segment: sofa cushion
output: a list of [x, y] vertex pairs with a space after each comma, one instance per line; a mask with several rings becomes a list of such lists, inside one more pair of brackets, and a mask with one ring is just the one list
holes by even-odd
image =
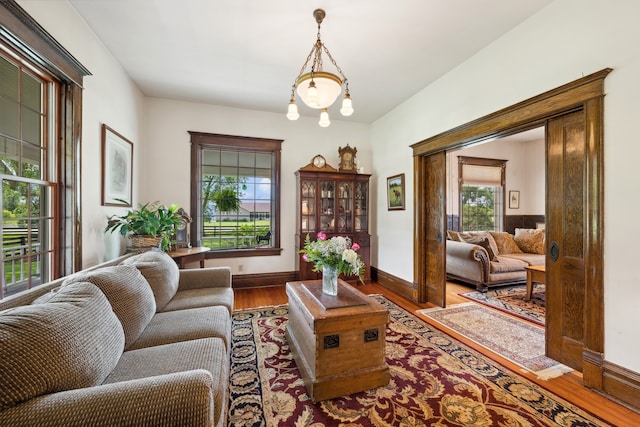
[[515, 242], [513, 237], [510, 233], [504, 232], [490, 232], [491, 235], [496, 243], [499, 255], [515, 253], [520, 253], [522, 252], [518, 246]]
[[516, 254], [505, 254], [499, 258], [508, 258], [521, 261], [527, 264], [532, 266], [543, 265], [545, 264], [545, 255], [529, 253], [520, 253]]
[[526, 229], [516, 228], [515, 233], [514, 240], [523, 253], [545, 254], [545, 229]]
[[152, 250], [131, 257], [124, 260], [121, 264], [128, 265], [133, 265], [137, 267], [149, 283], [153, 292], [156, 303], [156, 307], [157, 311], [161, 311], [175, 295], [177, 291], [179, 282], [179, 268], [173, 259], [166, 252]]
[[519, 271], [524, 273], [526, 265], [528, 267], [528, 263], [522, 260], [517, 259], [504, 256], [498, 256], [495, 261], [490, 262], [490, 273], [501, 273]]
[[164, 308], [162, 312], [204, 307], [217, 306], [223, 306], [227, 308], [230, 316], [233, 313], [234, 297], [233, 289], [228, 287], [211, 287], [209, 288], [188, 289], [186, 290], [178, 291], [173, 299]]
[[95, 386], [101, 384], [117, 364], [124, 348], [124, 335], [122, 327], [104, 294], [91, 283], [75, 283], [61, 289], [46, 303], [21, 306], [0, 312], [0, 411], [38, 396], [61, 391]]
[[63, 286], [80, 281], [93, 283], [104, 293], [111, 305], [114, 312], [120, 321], [124, 330], [125, 338], [125, 348], [129, 347], [140, 335], [155, 314], [156, 308], [152, 290], [144, 277], [135, 266], [118, 265], [104, 267], [96, 270], [75, 274], [63, 282]]
[[[218, 425], [217, 421], [221, 419], [225, 411], [227, 400], [227, 383], [219, 379], [229, 378], [229, 362], [224, 342], [218, 338], [205, 338], [127, 351], [122, 356], [118, 364], [104, 383], [107, 384], [162, 375], [175, 374], [180, 372], [203, 369], [210, 373], [213, 380], [214, 419]], [[179, 390], [181, 394], [190, 390]]]
[[228, 351], [230, 344], [231, 318], [226, 307], [222, 306], [214, 306], [157, 313], [138, 340], [128, 349], [131, 350], [196, 339], [216, 337], [223, 340]]

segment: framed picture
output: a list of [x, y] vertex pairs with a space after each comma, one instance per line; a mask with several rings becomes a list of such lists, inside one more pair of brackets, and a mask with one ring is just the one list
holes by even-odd
[[387, 178], [387, 188], [388, 210], [405, 210], [405, 195], [404, 174], [399, 174]]
[[132, 187], [133, 165], [133, 143], [103, 123], [102, 128], [102, 206], [121, 206], [128, 207], [132, 206]]
[[520, 201], [520, 192], [518, 191], [509, 191], [509, 208], [512, 209], [519, 209]]

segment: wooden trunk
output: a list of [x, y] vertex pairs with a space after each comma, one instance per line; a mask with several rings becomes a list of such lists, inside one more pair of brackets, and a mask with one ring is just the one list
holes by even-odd
[[322, 294], [321, 290], [322, 284], [320, 280], [287, 283], [286, 287], [289, 300], [289, 319], [286, 331], [287, 338], [293, 355], [310, 397], [315, 402], [383, 386], [389, 383], [389, 369], [385, 361], [385, 347], [386, 325], [389, 319], [388, 311], [380, 304], [339, 279], [338, 288], [338, 295], [334, 297]]

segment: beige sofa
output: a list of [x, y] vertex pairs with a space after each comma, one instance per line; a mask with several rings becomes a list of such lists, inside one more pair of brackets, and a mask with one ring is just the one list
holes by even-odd
[[545, 264], [544, 230], [526, 229], [515, 228], [515, 236], [505, 232], [474, 232], [460, 233], [449, 231], [446, 244], [446, 270], [448, 279], [459, 281], [475, 286], [477, 290], [485, 292], [491, 287], [526, 283], [526, 266]]
[[229, 352], [233, 298], [230, 268], [179, 269], [165, 252], [151, 251], [121, 258], [48, 283], [0, 301], [0, 425], [15, 426], [220, 426], [225, 424], [229, 370]]

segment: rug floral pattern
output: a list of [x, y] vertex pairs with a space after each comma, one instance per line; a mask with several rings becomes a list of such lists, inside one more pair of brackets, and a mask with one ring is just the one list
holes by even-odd
[[509, 313], [541, 325], [545, 325], [545, 311], [546, 303], [545, 284], [535, 284], [533, 288], [531, 300], [525, 301], [526, 285], [520, 285], [504, 287], [489, 290], [485, 292], [474, 291], [460, 294], [462, 296], [476, 302], [490, 306]]
[[391, 380], [387, 386], [317, 403], [310, 400], [288, 347], [284, 333], [287, 320], [287, 307], [283, 306], [236, 312], [233, 317], [230, 394], [228, 426], [437, 426], [601, 426], [606, 424], [589, 414], [502, 367], [443, 333], [382, 297], [375, 297], [389, 309], [391, 319], [386, 332], [386, 360], [390, 368]]

